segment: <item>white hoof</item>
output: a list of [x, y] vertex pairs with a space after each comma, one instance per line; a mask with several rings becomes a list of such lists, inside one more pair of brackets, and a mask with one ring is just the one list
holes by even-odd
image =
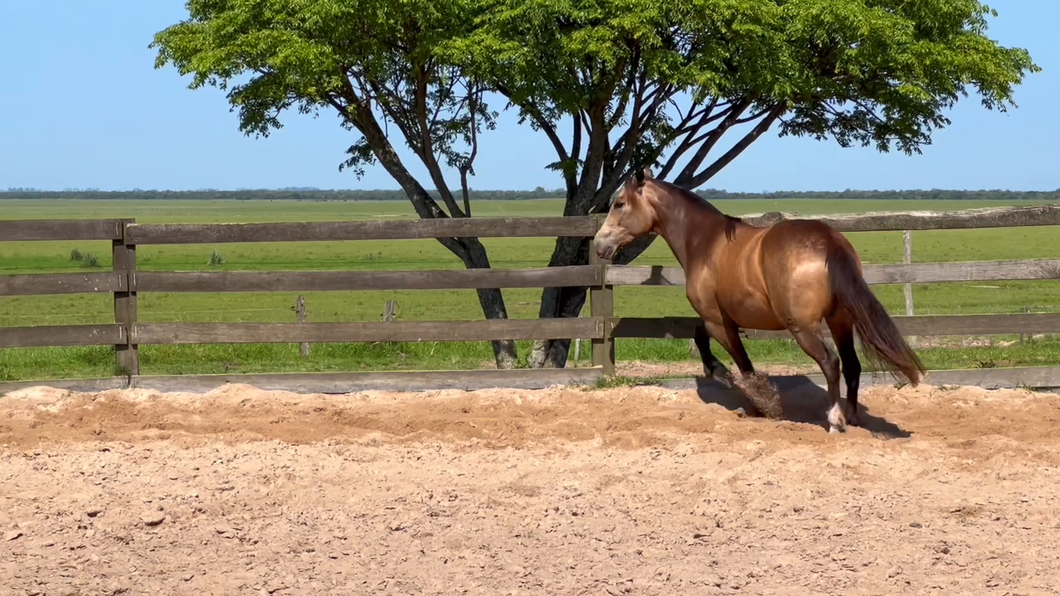
[[842, 409], [838, 403], [828, 410], [827, 418], [829, 425], [829, 433], [832, 434], [841, 433], [846, 431], [846, 420]]

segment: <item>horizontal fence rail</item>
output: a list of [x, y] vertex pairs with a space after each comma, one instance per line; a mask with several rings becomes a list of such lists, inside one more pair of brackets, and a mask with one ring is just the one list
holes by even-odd
[[423, 220], [317, 222], [293, 223], [201, 224], [137, 224], [129, 226], [128, 235], [129, 243], [141, 245], [282, 242], [313, 242], [317, 241], [427, 239], [454, 237], [584, 237], [596, 235], [596, 220], [591, 217], [486, 218], [450, 218]]
[[292, 343], [456, 341], [522, 340], [579, 338], [590, 339], [603, 337], [605, 320], [601, 318], [579, 318], [573, 319], [489, 320], [481, 321], [429, 321], [326, 323], [204, 323], [136, 324], [132, 336], [132, 343], [141, 344], [261, 343]]
[[128, 334], [125, 326], [113, 324], [103, 325], [71, 325], [57, 326], [11, 327], [0, 328], [0, 348], [33, 347], [58, 347], [114, 345], [127, 343]]
[[[519, 269], [481, 269], [393, 271], [217, 271], [137, 272], [137, 245], [385, 240], [466, 237], [591, 237], [597, 232], [601, 216], [577, 217], [506, 218], [229, 224], [141, 224], [122, 219], [0, 221], [0, 241], [109, 240], [114, 263], [112, 272], [0, 275], [0, 296], [106, 293], [113, 294], [114, 324], [0, 328], [0, 348], [112, 345], [126, 386], [150, 386], [139, 373], [139, 345], [273, 343], [324, 343], [581, 339], [592, 341], [592, 368], [569, 373], [516, 371], [432, 372], [434, 382], [456, 387], [476, 387], [502, 378], [531, 387], [551, 379], [591, 380], [614, 369], [614, 338], [691, 338], [700, 321], [694, 317], [615, 317], [613, 291], [616, 286], [684, 286], [684, 273], [679, 267], [613, 266], [592, 257], [589, 265]], [[152, 323], [138, 320], [137, 293], [284, 292], [577, 287], [589, 289], [588, 317], [555, 319], [460, 321], [310, 322], [285, 323]], [[1060, 258], [974, 262], [912, 263], [910, 231], [1060, 225], [1060, 205], [980, 209], [948, 213], [922, 212], [816, 216], [842, 232], [905, 231], [906, 257], [902, 264], [864, 264], [865, 279], [871, 284], [906, 284], [906, 315], [893, 317], [906, 337], [1060, 333], [1060, 314], [994, 314], [913, 316], [909, 284], [1060, 279]], [[271, 384], [342, 389], [347, 381], [390, 386], [417, 386], [411, 373], [345, 373], [306, 380], [312, 375], [202, 376], [186, 377], [201, 385], [241, 378], [269, 378]], [[746, 339], [792, 339], [787, 331], [740, 330]], [[755, 225], [771, 225], [792, 217], [778, 212], [742, 218]], [[1060, 369], [1029, 373], [1039, 384], [1060, 386]], [[155, 378], [162, 385], [179, 387], [179, 377]], [[101, 386], [111, 381], [92, 380]]]
[[754, 225], [770, 225], [785, 219], [814, 219], [827, 223], [841, 233], [860, 232], [905, 231], [972, 229], [1015, 227], [1031, 227], [1060, 225], [1060, 204], [1022, 207], [995, 207], [954, 212], [898, 212], [833, 215], [819, 215], [803, 218], [789, 217], [785, 214], [777, 212], [741, 218]]
[[0, 241], [69, 241], [92, 240], [120, 240], [123, 236], [123, 220], [108, 219], [104, 220], [0, 220]]
[[0, 296], [56, 295], [61, 294], [92, 293], [109, 293], [128, 290], [126, 276], [112, 272], [103, 273], [33, 274], [0, 276]]
[[523, 269], [483, 269], [404, 271], [250, 272], [139, 272], [134, 276], [133, 290], [143, 292], [237, 292], [425, 290], [450, 289], [574, 287], [602, 285], [604, 272], [600, 266], [581, 266]]

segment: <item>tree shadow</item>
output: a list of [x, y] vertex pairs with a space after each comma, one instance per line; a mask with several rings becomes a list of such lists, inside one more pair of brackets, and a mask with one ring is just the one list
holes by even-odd
[[[808, 377], [800, 375], [792, 376], [769, 376], [780, 398], [783, 413], [782, 418], [787, 421], [812, 424], [828, 429], [827, 412], [830, 402], [827, 390], [819, 386]], [[713, 379], [702, 377], [695, 377], [697, 395], [703, 403], [718, 405], [732, 411], [746, 410], [751, 403], [741, 390], [735, 389], [728, 389]], [[911, 437], [911, 433], [894, 423], [872, 414], [863, 402], [858, 404], [862, 428], [879, 437], [890, 439]]]

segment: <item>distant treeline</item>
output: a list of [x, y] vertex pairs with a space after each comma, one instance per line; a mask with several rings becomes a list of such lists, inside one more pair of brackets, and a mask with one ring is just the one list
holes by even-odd
[[[0, 193], [0, 199], [158, 200], [234, 200], [253, 201], [257, 200], [332, 201], [405, 201], [407, 196], [401, 190], [324, 190], [310, 189], [234, 190], [159, 191], [149, 190], [115, 191], [83, 190], [45, 191], [30, 189], [9, 189]], [[829, 191], [780, 191], [764, 193], [745, 193], [711, 189], [697, 191], [699, 195], [711, 200], [741, 199], [835, 199], [876, 200], [991, 200], [1047, 202], [1060, 201], [1060, 189], [1051, 191], [963, 190], [913, 190], [891, 191], [861, 190]], [[488, 200], [495, 201], [545, 199], [562, 197], [565, 193], [561, 189], [547, 190], [540, 187], [533, 190], [487, 190], [471, 191], [471, 200]]]

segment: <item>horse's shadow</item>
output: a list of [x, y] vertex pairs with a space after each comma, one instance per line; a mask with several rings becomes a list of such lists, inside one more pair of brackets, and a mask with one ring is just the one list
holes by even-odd
[[[784, 420], [818, 425], [827, 431], [828, 427], [826, 414], [831, 402], [827, 391], [805, 376], [770, 376], [770, 380], [776, 389], [781, 402]], [[716, 404], [732, 411], [746, 410], [750, 403], [747, 397], [738, 389], [728, 389], [715, 380], [703, 377], [696, 377], [696, 387], [697, 395], [702, 402], [708, 404]], [[890, 439], [895, 438], [908, 438], [912, 434], [900, 426], [881, 417], [874, 416], [863, 403], [859, 403], [860, 427], [878, 436]]]

